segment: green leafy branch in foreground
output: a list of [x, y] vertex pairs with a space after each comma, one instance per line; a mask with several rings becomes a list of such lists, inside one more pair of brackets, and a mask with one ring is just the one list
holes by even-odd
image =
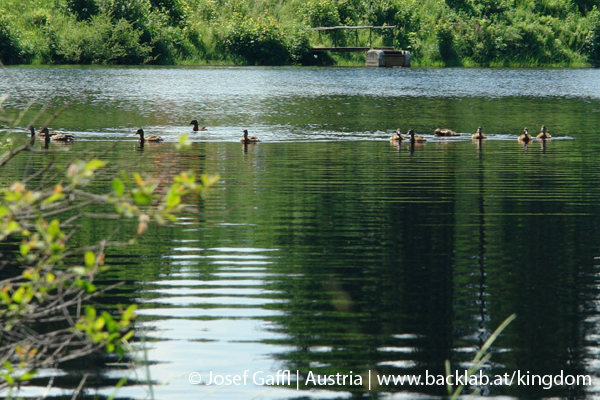
[[[106, 312], [99, 313], [89, 304], [82, 315], [81, 309], [91, 298], [101, 292], [93, 283], [96, 275], [107, 268], [104, 264], [106, 247], [131, 244], [146, 231], [151, 221], [161, 224], [176, 220], [176, 214], [183, 210], [186, 196], [204, 196], [208, 188], [219, 180], [217, 176], [203, 175], [198, 179], [193, 171], [181, 172], [167, 185], [153, 178], [143, 178], [140, 174], [123, 172], [112, 180], [112, 193], [96, 194], [89, 189], [92, 183], [98, 181], [107, 163], [99, 159], [73, 161], [66, 169], [57, 168], [54, 179], [45, 179], [42, 185], [36, 189], [29, 188], [26, 182], [15, 182], [8, 187], [0, 188], [0, 242], [8, 246], [19, 239], [18, 254], [12, 257], [1, 257], [0, 266], [12, 276], [0, 281], [0, 390], [13, 389], [35, 376], [38, 369], [55, 367], [63, 362], [88, 355], [103, 348], [109, 352], [125, 353], [129, 349], [128, 340], [134, 335], [130, 322], [135, 316], [135, 305], [122, 310], [118, 318]], [[78, 248], [69, 247], [69, 241], [77, 232], [76, 220], [83, 217], [119, 219], [138, 218], [137, 230], [130, 241], [118, 242], [106, 238], [98, 243]], [[112, 210], [104, 214], [89, 213], [90, 207]], [[67, 218], [62, 221], [58, 218], [62, 215]]]

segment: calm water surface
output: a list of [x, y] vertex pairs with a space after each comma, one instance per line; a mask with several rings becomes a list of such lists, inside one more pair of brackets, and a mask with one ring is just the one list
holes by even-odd
[[[591, 374], [592, 386], [484, 386], [482, 395], [517, 398], [594, 398], [599, 395], [600, 343], [600, 177], [598, 131], [600, 124], [600, 71], [594, 70], [379, 69], [243, 68], [10, 68], [13, 84], [6, 75], [0, 76], [0, 88], [12, 94], [4, 106], [15, 115], [31, 98], [49, 103], [46, 117], [69, 101], [74, 103], [50, 125], [80, 137], [67, 153], [23, 157], [0, 175], [3, 184], [52, 159], [65, 163], [78, 151], [102, 152], [116, 139], [121, 140], [107, 158], [115, 165], [131, 162], [138, 169], [166, 177], [181, 169], [220, 174], [222, 180], [176, 224], [151, 230], [135, 248], [115, 249], [108, 256], [113, 266], [102, 283], [126, 282], [119, 290], [99, 300], [111, 309], [118, 303], [139, 305], [138, 329], [148, 348], [155, 398], [259, 399], [440, 398], [447, 390], [439, 386], [373, 385], [371, 392], [358, 385], [281, 387], [253, 385], [251, 375], [261, 370], [263, 378], [283, 369], [318, 374], [443, 374], [445, 359], [456, 369], [464, 369], [497, 325], [514, 312], [518, 317], [494, 344], [486, 373]], [[87, 394], [107, 396], [126, 370], [121, 362], [101, 360], [64, 367], [71, 374], [57, 380], [56, 396], [76, 386], [83, 370], [95, 374]], [[196, 370], [207, 383], [210, 374], [237, 375], [249, 371], [248, 384], [219, 387], [189, 384], [187, 375]], [[463, 133], [473, 132], [479, 124], [490, 137], [481, 147], [466, 135], [450, 139], [433, 139], [434, 127], [449, 127]], [[130, 383], [119, 391], [120, 397], [147, 398], [146, 372], [140, 368], [130, 375]], [[430, 140], [424, 145], [390, 145], [388, 137], [397, 128], [413, 128]], [[548, 143], [517, 144], [516, 137], [526, 125], [535, 134], [544, 123], [555, 137]], [[114, 223], [84, 222], [82, 241], [99, 239], [115, 229]], [[139, 146], [132, 135], [140, 125], [147, 133], [165, 136], [166, 144]], [[173, 143], [181, 133], [188, 133], [194, 143], [189, 151], [177, 151]], [[238, 142], [244, 127], [264, 142], [244, 147]], [[204, 133], [192, 133], [188, 124], [194, 117], [210, 129]], [[3, 132], [17, 135], [26, 124]], [[23, 394], [37, 394], [35, 386]]]

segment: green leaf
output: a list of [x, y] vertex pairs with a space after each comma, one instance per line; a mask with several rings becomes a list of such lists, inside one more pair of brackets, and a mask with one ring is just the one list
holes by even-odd
[[96, 320], [97, 314], [97, 313], [94, 307], [88, 306], [86, 306], [84, 311], [86, 316], [89, 320]]
[[82, 282], [79, 286], [88, 293], [92, 293], [96, 291], [96, 286], [94, 285], [90, 282], [86, 281], [82, 281]]
[[58, 219], [54, 219], [49, 225], [47, 230], [49, 235], [51, 235], [52, 238], [56, 238], [61, 232], [60, 229], [60, 224]]
[[116, 196], [123, 196], [124, 192], [124, 184], [122, 180], [118, 178], [114, 178], [112, 182], [112, 184], [113, 190]]
[[169, 193], [167, 201], [167, 208], [172, 208], [180, 204], [181, 200], [181, 197], [178, 195], [173, 193]]
[[201, 180], [205, 188], [206, 187], [207, 188], [218, 182], [218, 181], [220, 178], [220, 176], [218, 175], [212, 175], [205, 174], [201, 175]]
[[96, 259], [95, 254], [91, 251], [87, 251], [84, 256], [86, 266], [89, 268], [93, 267], [95, 263]]
[[98, 331], [102, 329], [105, 326], [106, 322], [104, 318], [102, 317], [101, 317], [97, 319], [96, 320], [94, 323], [94, 329]]
[[137, 305], [133, 304], [127, 308], [123, 314], [122, 319], [125, 320], [130, 320], [133, 314], [137, 308]]
[[3, 365], [9, 372], [14, 373], [14, 370], [12, 365], [9, 361], [5, 361], [4, 360]]
[[13, 302], [20, 304], [23, 300], [25, 293], [25, 288], [22, 286], [21, 286], [13, 293], [12, 298]]
[[0, 375], [2, 375], [6, 381], [10, 386], [13, 386], [15, 382], [14, 381], [13, 377], [5, 373], [1, 373]]
[[93, 171], [99, 168], [101, 168], [105, 166], [106, 164], [106, 162], [99, 160], [96, 159], [91, 161], [85, 166], [84, 171]]
[[32, 370], [28, 372], [27, 372], [19, 377], [18, 380], [21, 381], [27, 381], [32, 379], [37, 373], [37, 371], [36, 370]]
[[152, 200], [152, 196], [149, 194], [141, 191], [137, 191], [133, 196], [134, 202], [139, 205], [144, 205], [149, 204]]
[[64, 194], [62, 193], [55, 193], [50, 196], [43, 201], [43, 204], [48, 204], [54, 202], [55, 202], [64, 198]]
[[29, 244], [30, 243], [22, 243], [20, 246], [20, 252], [22, 256], [26, 256], [30, 251], [31, 250]]
[[130, 339], [134, 334], [136, 332], [133, 330], [129, 330], [121, 339], [122, 341], [126, 341]]

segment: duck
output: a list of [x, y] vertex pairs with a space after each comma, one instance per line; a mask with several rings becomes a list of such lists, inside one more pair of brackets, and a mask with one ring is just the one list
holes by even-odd
[[476, 133], [472, 135], [472, 139], [480, 140], [485, 139], [488, 137], [483, 133], [482, 132], [482, 128], [483, 127], [479, 126]]
[[74, 135], [70, 134], [65, 134], [49, 131], [48, 128], [44, 128], [37, 134], [43, 137], [45, 141], [51, 141], [49, 140], [55, 141], [70, 142], [74, 140]]
[[241, 140], [242, 143], [251, 143], [260, 142], [260, 141], [257, 137], [253, 136], [248, 136], [248, 130], [244, 129], [243, 132], [243, 137]]
[[528, 129], [526, 126], [524, 129], [523, 135], [522, 133], [518, 138], [519, 143], [520, 142], [527, 143], [531, 141], [533, 136], [529, 135]]
[[551, 136], [546, 130], [546, 126], [542, 124], [541, 131], [536, 137], [539, 139], [550, 139], [551, 137]]
[[412, 129], [411, 128], [408, 132], [409, 136], [410, 134], [410, 139], [409, 139], [411, 143], [418, 142], [425, 142], [427, 139], [425, 137], [421, 136], [415, 136], [415, 131]]
[[143, 129], [138, 129], [135, 135], [139, 135], [140, 137], [139, 139], [140, 143], [149, 142], [161, 142], [163, 141], [162, 137], [154, 135], [149, 136], [145, 137]]
[[440, 137], [447, 136], [460, 136], [460, 134], [450, 129], [445, 129], [447, 128], [442, 129], [438, 128], [436, 130], [435, 128], [434, 135], [437, 136], [442, 136]]
[[402, 134], [400, 128], [398, 128], [395, 134], [393, 134], [390, 138], [391, 141], [400, 141], [405, 140], [405, 138]]
[[198, 121], [196, 120], [192, 120], [190, 123], [190, 125], [193, 125], [193, 131], [205, 131], [208, 129], [204, 126], [199, 126]]
[[[53, 131], [49, 131], [47, 127], [44, 127], [42, 130], [37, 133], [37, 136], [43, 139], [44, 138], [45, 138], [48, 133], [49, 136], [53, 136], [57, 134], [57, 132]], [[30, 131], [31, 129], [33, 133], [33, 126], [30, 126]]]

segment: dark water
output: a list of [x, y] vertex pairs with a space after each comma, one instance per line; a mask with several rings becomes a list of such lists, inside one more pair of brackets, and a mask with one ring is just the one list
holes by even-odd
[[[324, 375], [444, 374], [444, 360], [451, 360], [452, 368], [463, 370], [495, 328], [514, 312], [518, 317], [494, 344], [487, 374], [590, 374], [592, 386], [555, 386], [545, 390], [539, 385], [483, 386], [482, 395], [522, 398], [597, 398], [600, 357], [600, 237], [600, 171], [596, 130], [600, 125], [600, 70], [403, 70], [258, 68], [84, 69], [10, 69], [25, 99], [43, 92], [53, 111], [70, 98], [76, 101], [51, 126], [80, 136], [68, 153], [32, 157], [32, 168], [54, 158], [63, 163], [83, 149], [100, 152], [112, 144], [105, 139], [124, 139], [107, 157], [114, 166], [129, 163], [148, 173], [166, 177], [181, 169], [220, 174], [222, 180], [176, 224], [150, 230], [137, 247], [110, 251], [111, 268], [103, 283], [126, 282], [121, 289], [102, 300], [106, 305], [139, 303], [138, 327], [147, 342], [155, 398], [261, 399], [390, 398], [442, 397], [447, 392], [443, 386], [358, 385], [315, 385], [261, 386], [251, 383], [254, 372], [265, 378], [282, 369]], [[206, 382], [210, 374], [241, 375], [248, 369], [248, 384], [217, 387], [189, 384], [188, 375], [195, 370]], [[116, 380], [127, 373], [118, 362], [99, 371], [83, 365], [101, 376], [89, 394], [109, 395]], [[448, 127], [470, 133], [480, 124], [491, 137], [481, 147], [466, 135], [450, 139], [433, 139], [434, 127]], [[425, 145], [391, 145], [387, 139], [397, 126], [415, 129], [430, 139]], [[554, 137], [549, 143], [518, 144], [515, 136], [527, 125], [535, 133], [545, 123]], [[167, 138], [167, 143], [139, 147], [130, 135], [138, 126]], [[81, 241], [97, 239], [113, 231], [114, 223], [85, 222]], [[148, 385], [132, 383], [118, 392], [121, 397], [147, 398]], [[3, 183], [24, 175], [26, 156], [0, 175]], [[173, 143], [180, 133], [189, 133], [195, 143], [189, 151], [177, 151]], [[244, 127], [264, 142], [244, 147], [237, 142]], [[194, 117], [210, 128], [206, 133], [192, 134], [186, 123]], [[15, 92], [7, 103], [10, 110], [24, 107]], [[141, 367], [130, 375], [131, 382], [147, 379]], [[0, 87], [10, 88], [6, 77], [1, 77]], [[26, 124], [5, 130], [17, 133]]]

